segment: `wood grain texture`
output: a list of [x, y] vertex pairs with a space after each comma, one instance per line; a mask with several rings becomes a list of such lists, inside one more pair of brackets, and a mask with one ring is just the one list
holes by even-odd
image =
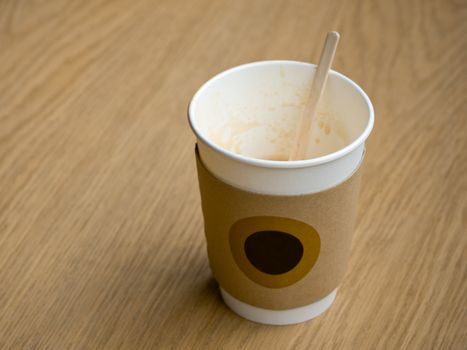
[[[461, 0], [332, 1], [300, 0], [266, 1], [162, 0], [26, 1], [0, 0], [0, 349], [463, 349], [467, 348], [467, 42], [467, 5]], [[366, 90], [376, 107], [376, 127], [368, 142], [359, 214], [349, 271], [332, 308], [316, 320], [295, 326], [273, 327], [246, 322], [228, 310], [220, 300], [215, 282], [211, 279], [206, 255], [193, 152], [194, 139], [186, 122], [186, 106], [193, 93], [209, 77], [229, 67], [250, 61], [273, 59], [318, 60], [320, 46], [327, 30], [337, 30], [343, 35], [333, 67], [352, 78]]]

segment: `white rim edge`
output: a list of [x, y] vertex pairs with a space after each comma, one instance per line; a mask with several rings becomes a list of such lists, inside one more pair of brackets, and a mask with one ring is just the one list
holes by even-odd
[[368, 123], [366, 127], [359, 137], [343, 148], [335, 152], [323, 156], [305, 160], [287, 161], [280, 161], [257, 159], [243, 156], [222, 148], [213, 143], [202, 135], [201, 131], [195, 126], [192, 118], [197, 101], [202, 92], [210, 85], [219, 79], [230, 73], [254, 66], [262, 65], [283, 64], [291, 64], [316, 67], [314, 64], [304, 62], [287, 60], [270, 60], [266, 61], [261, 61], [253, 62], [237, 66], [224, 71], [214, 76], [202, 85], [197, 91], [191, 100], [188, 107], [188, 120], [191, 128], [197, 137], [209, 146], [218, 152], [234, 160], [251, 165], [262, 167], [275, 168], [295, 168], [313, 166], [329, 162], [342, 157], [354, 150], [368, 138], [374, 126], [374, 108], [369, 98], [360, 86], [344, 75], [331, 69], [330, 73], [338, 76], [349, 83], [358, 91], [365, 101], [368, 107], [369, 117]]

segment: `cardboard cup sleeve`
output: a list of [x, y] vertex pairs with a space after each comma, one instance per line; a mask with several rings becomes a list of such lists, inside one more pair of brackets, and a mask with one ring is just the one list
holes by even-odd
[[276, 195], [268, 195], [246, 191], [232, 186], [215, 177], [203, 164], [196, 149], [197, 168], [201, 197], [209, 262], [214, 277], [225, 291], [244, 303], [261, 308], [275, 310], [285, 310], [308, 305], [325, 297], [338, 287], [345, 274], [350, 253], [352, 234], [355, 222], [360, 180], [361, 176], [360, 167], [346, 180], [333, 188], [317, 193], [290, 196]]

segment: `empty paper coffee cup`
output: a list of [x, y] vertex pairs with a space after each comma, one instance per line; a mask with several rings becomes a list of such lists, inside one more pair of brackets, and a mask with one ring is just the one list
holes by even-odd
[[250, 320], [267, 324], [292, 324], [310, 319], [324, 312], [333, 302], [347, 267], [356, 214], [361, 165], [364, 154], [364, 142], [372, 130], [374, 117], [371, 102], [359, 86], [341, 74], [331, 71], [311, 132], [310, 160], [286, 161], [292, 149], [301, 112], [304, 107], [316, 65], [290, 61], [263, 61], [239, 66], [217, 75], [202, 86], [192, 99], [189, 108], [189, 122], [197, 138], [196, 156], [209, 261], [214, 276], [219, 284], [223, 299], [234, 312]]

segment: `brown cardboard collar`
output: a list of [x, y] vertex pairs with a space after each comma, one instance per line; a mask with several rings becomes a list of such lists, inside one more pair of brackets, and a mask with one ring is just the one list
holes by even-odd
[[[203, 164], [196, 149], [197, 167], [202, 203], [209, 260], [213, 274], [224, 290], [236, 298], [248, 304], [263, 308], [277, 310], [294, 308], [310, 304], [328, 295], [339, 285], [345, 273], [350, 252], [351, 240], [355, 220], [360, 179], [359, 169], [348, 179], [339, 185], [323, 192], [294, 196], [265, 195], [242, 190], [225, 183], [210, 173]], [[298, 251], [296, 240], [300, 242], [303, 251], [300, 260], [290, 269], [281, 273], [261, 272], [261, 264], [254, 260], [257, 255], [258, 260], [273, 256], [273, 260], [264, 264], [275, 271], [288, 268], [292, 257], [288, 260], [288, 252], [293, 250]], [[258, 239], [268, 234], [272, 237], [262, 241]], [[278, 236], [282, 240], [278, 249], [277, 244]], [[253, 244], [247, 242], [261, 242]]]

